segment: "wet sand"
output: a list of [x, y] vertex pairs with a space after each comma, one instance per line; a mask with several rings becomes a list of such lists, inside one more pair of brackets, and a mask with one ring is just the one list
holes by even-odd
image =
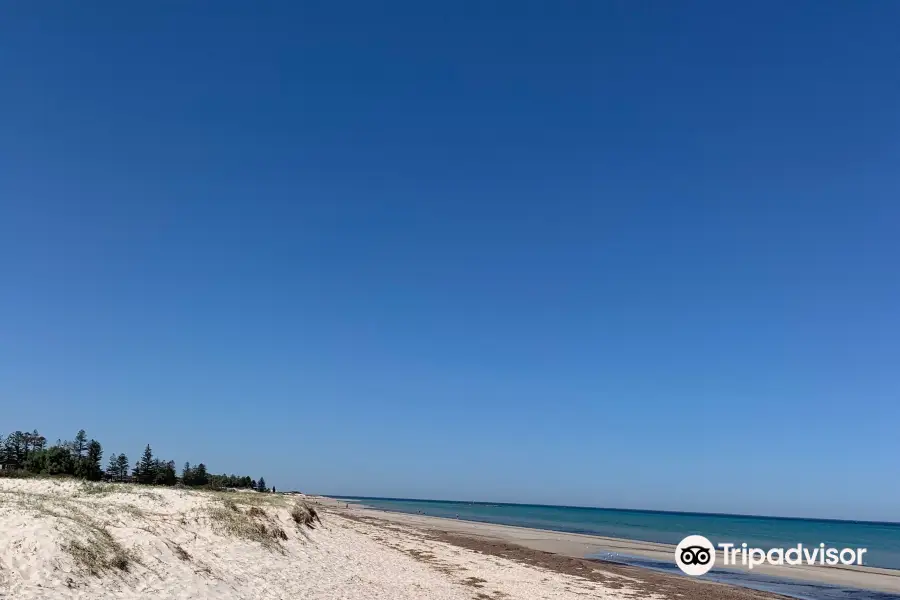
[[[412, 526], [433, 544], [448, 544], [486, 556], [491, 556], [513, 561], [539, 569], [586, 580], [597, 586], [594, 592], [604, 591], [604, 598], [622, 591], [629, 597], [637, 597], [654, 600], [794, 600], [782, 595], [702, 580], [675, 576], [641, 568], [533, 549], [521, 545], [464, 534], [459, 534], [444, 530]], [[385, 531], [386, 535], [402, 535], [402, 528], [407, 529], [409, 525], [395, 525], [392, 521], [373, 516], [342, 510], [343, 517], [378, 527]], [[479, 600], [488, 596], [476, 596]]]
[[[322, 502], [338, 509], [348, 515], [410, 526], [465, 547], [484, 546], [482, 550], [499, 549], [546, 562], [555, 563], [560, 561], [548, 558], [546, 554], [582, 560], [588, 555], [608, 552], [668, 562], [673, 562], [674, 549], [673, 545], [483, 523], [421, 515], [388, 512], [353, 505], [346, 509], [346, 503], [323, 498]], [[813, 583], [900, 594], [900, 571], [862, 566], [786, 566], [764, 565], [753, 568], [752, 573]], [[614, 565], [619, 568], [626, 568], [631, 576], [655, 581], [655, 585], [673, 585], [679, 588], [689, 584], [711, 585], [702, 579], [695, 579], [662, 573], [643, 568]], [[745, 573], [751, 572], [745, 566], [722, 567], [722, 555], [717, 556], [717, 567]], [[533, 551], [534, 555], [524, 555], [517, 548]], [[671, 583], [673, 579], [681, 583]]]

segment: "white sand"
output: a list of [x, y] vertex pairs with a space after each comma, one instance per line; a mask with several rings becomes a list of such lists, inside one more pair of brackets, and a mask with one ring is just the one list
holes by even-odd
[[[169, 598], [176, 599], [275, 599], [446, 600], [482, 598], [582, 600], [586, 598], [627, 599], [633, 589], [605, 590], [600, 584], [425, 539], [413, 529], [401, 527], [391, 531], [329, 513], [315, 529], [299, 529], [289, 516], [295, 497], [267, 494], [219, 494], [129, 485], [85, 484], [72, 481], [0, 479], [0, 600]], [[111, 565], [92, 575], [85, 563], [76, 561], [70, 549], [73, 541], [104, 550], [103, 556], [111, 557], [117, 544], [133, 558], [125, 571]], [[264, 544], [223, 530], [223, 522], [212, 514], [234, 516], [240, 523], [263, 522], [269, 527], [280, 526], [289, 538]], [[267, 515], [251, 518], [246, 512], [255, 504]], [[225, 498], [235, 499], [237, 511], [225, 506]]]

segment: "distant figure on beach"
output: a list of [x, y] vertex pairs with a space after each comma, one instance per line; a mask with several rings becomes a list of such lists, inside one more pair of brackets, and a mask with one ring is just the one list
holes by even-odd
[[457, 512], [456, 517], [458, 519], [459, 519], [459, 515]]

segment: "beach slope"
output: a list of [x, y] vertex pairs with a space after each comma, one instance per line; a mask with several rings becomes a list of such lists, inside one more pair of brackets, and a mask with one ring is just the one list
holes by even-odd
[[[306, 515], [296, 508], [310, 499], [299, 495], [211, 492], [121, 484], [100, 484], [50, 479], [0, 479], [0, 596], [3, 600], [68, 599], [190, 599], [203, 598], [229, 599], [285, 598], [372, 600], [541, 599], [582, 600], [586, 597], [617, 600], [635, 597], [641, 582], [598, 570], [592, 577], [570, 574], [438, 540], [411, 528], [367, 523], [318, 504], [321, 520], [307, 525], [297, 523], [291, 514]], [[641, 598], [665, 597], [641, 590]]]

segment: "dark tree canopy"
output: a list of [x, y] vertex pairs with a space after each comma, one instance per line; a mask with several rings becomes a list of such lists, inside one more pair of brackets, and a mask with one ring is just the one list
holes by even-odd
[[142, 456], [135, 469], [133, 476], [138, 483], [147, 484], [154, 484], [156, 477], [156, 470], [153, 456], [151, 448], [149, 444], [147, 444]]
[[103, 452], [101, 444], [92, 438], [88, 444], [87, 455], [85, 458], [86, 463], [87, 479], [95, 481], [102, 479], [102, 458]]
[[128, 478], [129, 461], [128, 457], [123, 453], [117, 457], [116, 463], [117, 467], [116, 473], [119, 481], [124, 481]]
[[108, 478], [116, 481], [120, 481], [119, 473], [118, 460], [119, 456], [116, 454], [111, 454], [109, 460], [106, 471]]
[[80, 458], [84, 456], [88, 445], [86, 433], [84, 429], [80, 429], [76, 435], [72, 448], [75, 455]]
[[129, 459], [125, 453], [110, 453], [105, 472], [102, 465], [103, 449], [99, 441], [89, 438], [85, 430], [81, 429], [76, 434], [73, 441], [64, 441], [60, 439], [48, 447], [46, 438], [35, 429], [31, 432], [15, 431], [0, 437], [0, 474], [20, 472], [54, 476], [65, 475], [90, 480], [104, 479], [122, 482], [130, 481], [148, 485], [174, 485], [180, 482], [186, 486], [205, 487], [216, 489], [238, 488], [268, 491], [264, 479], [255, 480], [248, 476], [229, 474], [216, 475], [208, 473], [206, 465], [201, 462], [192, 467], [190, 462], [185, 462], [179, 481], [174, 461], [161, 459], [154, 456], [150, 444], [146, 445], [141, 457], [134, 465], [129, 478]]

